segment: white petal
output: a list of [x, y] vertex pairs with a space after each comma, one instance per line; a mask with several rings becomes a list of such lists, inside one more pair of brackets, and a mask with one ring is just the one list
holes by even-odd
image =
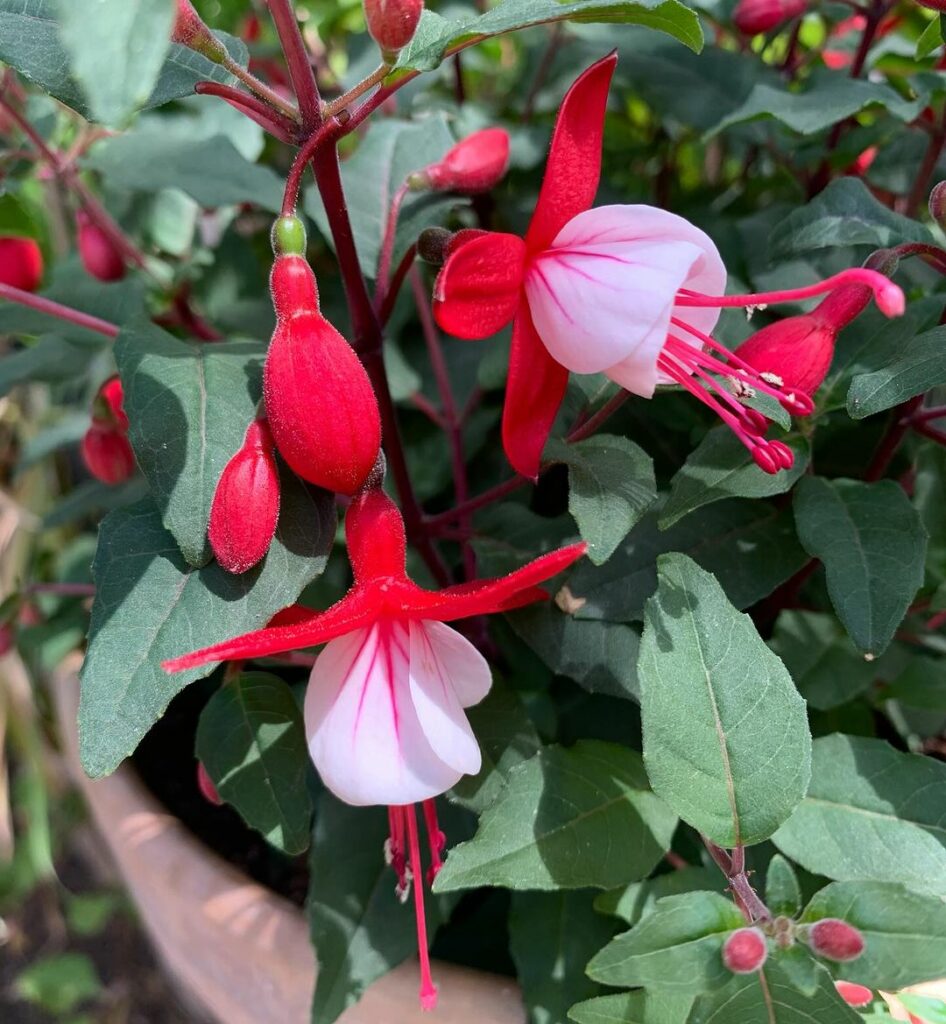
[[456, 630], [445, 624], [434, 620], [425, 620], [422, 624], [427, 637], [433, 646], [440, 662], [461, 705], [466, 708], [477, 704], [485, 698], [492, 686], [492, 673], [487, 661], [475, 646]]
[[[536, 259], [527, 272], [525, 286], [532, 316], [540, 336], [555, 359], [577, 373], [599, 372], [631, 358], [639, 368], [655, 361], [668, 327], [671, 311], [707, 333], [719, 317], [719, 309], [674, 309], [673, 300], [681, 286], [710, 294], [723, 294], [727, 274], [714, 244], [705, 233], [674, 214], [646, 206], [608, 206], [586, 211], [573, 218], [559, 233], [549, 250]], [[633, 389], [641, 394], [653, 390], [647, 379], [657, 377], [653, 367]]]
[[449, 668], [454, 670], [460, 687], [469, 693], [482, 685], [482, 657], [471, 644], [449, 627], [440, 627], [454, 637], [448, 641], [430, 622], [412, 622], [410, 626], [410, 690], [415, 710], [426, 737], [435, 753], [456, 770], [464, 774], [477, 774], [481, 765], [481, 753], [460, 701]]
[[411, 698], [408, 663], [409, 637], [406, 625], [383, 621], [367, 629], [356, 630], [327, 644], [314, 665], [307, 690], [304, 715], [310, 754], [326, 786], [341, 799], [353, 805], [402, 805], [432, 798], [454, 785], [463, 773], [438, 756], [427, 739]]

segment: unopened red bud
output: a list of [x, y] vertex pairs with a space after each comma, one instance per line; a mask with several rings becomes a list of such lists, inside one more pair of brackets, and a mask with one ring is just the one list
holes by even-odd
[[474, 133], [452, 147], [441, 160], [412, 177], [414, 187], [473, 194], [489, 190], [499, 182], [508, 168], [509, 156], [509, 137], [507, 132], [500, 128], [488, 128]]
[[928, 203], [931, 217], [942, 227], [946, 224], [946, 181], [941, 181], [933, 187], [930, 193]]
[[135, 460], [133, 451], [125, 433], [113, 426], [101, 426], [94, 422], [82, 439], [81, 450], [84, 461], [91, 474], [103, 483], [115, 485], [128, 479], [135, 472]]
[[216, 806], [222, 806], [224, 802], [220, 796], [213, 782], [201, 761], [197, 761], [197, 766], [196, 777], [198, 788], [204, 798], [210, 803]]
[[771, 31], [791, 19], [804, 14], [808, 6], [808, 0], [739, 0], [733, 13], [733, 22], [740, 31], [747, 35], [755, 35]]
[[228, 59], [228, 55], [223, 45], [213, 35], [208, 27], [203, 21], [189, 0], [177, 0], [177, 11], [171, 37], [172, 41], [183, 45], [200, 53], [215, 63], [221, 63]]
[[807, 934], [807, 940], [812, 950], [817, 954], [833, 961], [844, 962], [855, 960], [864, 952], [864, 941], [862, 933], [856, 928], [841, 919], [825, 918], [811, 925]]
[[41, 283], [44, 268], [42, 255], [38, 244], [31, 238], [16, 236], [1, 236], [0, 241], [0, 283], [26, 291], [35, 291]]
[[91, 220], [84, 210], [80, 210], [77, 214], [78, 249], [83, 266], [90, 275], [104, 282], [110, 282], [120, 280], [125, 276], [126, 268], [122, 255], [115, 244], [101, 228]]
[[378, 405], [367, 373], [349, 344], [317, 310], [316, 282], [302, 256], [279, 256], [275, 262], [270, 286], [278, 319], [264, 366], [264, 395], [268, 420], [277, 448], [292, 469], [306, 481], [335, 492], [352, 495], [363, 485], [379, 457], [381, 428]]
[[209, 541], [219, 564], [229, 573], [242, 573], [248, 571], [264, 557], [271, 543], [277, 526], [280, 501], [279, 476], [273, 439], [265, 419], [259, 419], [250, 424], [241, 447], [227, 464], [216, 487], [209, 517]]
[[722, 950], [723, 961], [728, 970], [736, 974], [748, 974], [758, 971], [766, 961], [768, 950], [765, 936], [759, 928], [749, 927], [736, 930], [727, 937]]
[[128, 418], [123, 407], [123, 388], [120, 378], [116, 375], [104, 382], [99, 389], [93, 402], [92, 409], [93, 424], [101, 427], [108, 426], [116, 428], [123, 432], [127, 431], [129, 424]]
[[835, 986], [839, 994], [845, 1002], [854, 1007], [863, 1007], [869, 1005], [873, 999], [873, 992], [868, 988], [862, 985], [845, 981], [835, 981]]
[[423, 0], [364, 0], [364, 11], [368, 31], [377, 43], [386, 62], [393, 63], [399, 51], [410, 42], [414, 35], [423, 10]]

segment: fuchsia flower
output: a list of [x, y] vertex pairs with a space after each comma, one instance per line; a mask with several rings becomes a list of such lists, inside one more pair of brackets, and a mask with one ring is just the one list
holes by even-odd
[[715, 411], [730, 426], [763, 469], [773, 473], [791, 464], [791, 452], [783, 443], [765, 440], [766, 419], [737, 400], [755, 390], [771, 394], [790, 412], [804, 416], [814, 407], [808, 396], [774, 386], [710, 336], [723, 306], [753, 307], [771, 302], [797, 300], [826, 293], [847, 282], [867, 285], [884, 314], [899, 315], [905, 306], [902, 291], [882, 274], [855, 268], [806, 288], [756, 295], [724, 296], [727, 273], [714, 243], [705, 233], [675, 214], [643, 205], [590, 208], [597, 190], [606, 101], [616, 58], [613, 54], [586, 69], [567, 93], [557, 119], [538, 202], [524, 239], [507, 233], [464, 231], [453, 238], [434, 288], [434, 313], [443, 330], [465, 339], [483, 339], [514, 322], [503, 422], [504, 448], [513, 467], [528, 478], [537, 476], [543, 449], [565, 392], [569, 372], [603, 373], [637, 396], [652, 397], [657, 384], [677, 383]]
[[405, 575], [406, 543], [403, 520], [396, 506], [380, 489], [371, 488], [356, 496], [346, 513], [346, 538], [355, 582], [345, 597], [326, 611], [290, 616], [288, 624], [274, 625], [163, 663], [166, 671], [174, 672], [221, 660], [257, 658], [326, 643], [313, 668], [305, 702], [305, 722], [310, 754], [325, 784], [341, 799], [353, 805], [388, 805], [391, 831], [386, 853], [397, 874], [399, 894], [406, 900], [412, 878], [417, 881], [415, 904], [422, 972], [421, 1001], [426, 1009], [437, 1001], [428, 962], [417, 820], [414, 805], [422, 804], [430, 845], [430, 880], [439, 869], [445, 840], [437, 825], [433, 798], [480, 769], [481, 754], [463, 709], [482, 701], [491, 686], [491, 672], [485, 659], [466, 638], [444, 624], [451, 621], [516, 608], [547, 596], [537, 585], [557, 574], [585, 553], [585, 544], [575, 544], [539, 558], [506, 577], [472, 582], [433, 592], [419, 587]]

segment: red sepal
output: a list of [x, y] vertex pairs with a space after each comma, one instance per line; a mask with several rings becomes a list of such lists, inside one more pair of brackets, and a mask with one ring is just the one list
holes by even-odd
[[618, 57], [613, 53], [590, 66], [570, 87], [560, 108], [553, 133], [542, 187], [526, 237], [527, 249], [533, 253], [547, 248], [568, 221], [591, 206], [596, 195], [600, 174], [601, 154], [608, 90]]
[[502, 425], [503, 444], [509, 462], [517, 472], [533, 480], [537, 478], [542, 453], [564, 395], [568, 380], [568, 371], [551, 356], [535, 330], [528, 307], [525, 302], [520, 309], [513, 328], [509, 367]]
[[435, 282], [433, 297], [433, 309], [436, 320], [443, 330], [457, 337], [469, 340], [478, 340], [491, 336], [508, 324], [520, 306], [526, 249], [522, 239], [512, 234], [489, 232], [452, 240], [446, 260]]

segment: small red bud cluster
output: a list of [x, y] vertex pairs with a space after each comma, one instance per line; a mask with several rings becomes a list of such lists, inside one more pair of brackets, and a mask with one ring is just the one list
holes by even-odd
[[800, 933], [815, 954], [836, 962], [847, 962], [855, 960], [863, 953], [865, 945], [862, 933], [855, 927], [842, 920], [834, 918], [826, 918], [816, 922]]
[[733, 14], [733, 22], [740, 32], [750, 36], [768, 32], [773, 30], [789, 20], [804, 14], [808, 6], [808, 0], [739, 0]]
[[423, 10], [423, 0], [364, 0], [363, 4], [367, 28], [381, 50], [385, 63], [392, 64], [396, 62], [398, 52], [410, 42], [414, 35]]
[[728, 970], [736, 974], [749, 974], [760, 970], [767, 958], [768, 952], [766, 937], [760, 929], [755, 927], [745, 927], [731, 932], [725, 940], [722, 950], [723, 962]]
[[467, 194], [481, 193], [494, 187], [505, 175], [509, 162], [510, 144], [508, 132], [501, 128], [488, 128], [472, 134], [455, 145], [437, 162], [410, 176], [409, 183], [413, 190], [430, 189], [437, 191], [452, 191]]
[[40, 285], [44, 269], [42, 254], [36, 241], [30, 238], [18, 236], [0, 236], [0, 283], [31, 292], [35, 291]]
[[215, 63], [221, 63], [227, 59], [227, 53], [224, 47], [200, 17], [190, 0], [177, 0], [177, 11], [171, 37], [172, 41], [197, 51]]
[[111, 378], [102, 385], [93, 403], [91, 425], [84, 435], [81, 445], [83, 459], [91, 474], [103, 483], [115, 485], [129, 478], [135, 471], [135, 457], [127, 436], [128, 420], [123, 408], [123, 391], [120, 379], [116, 376]]
[[84, 267], [90, 275], [104, 282], [113, 282], [121, 279], [125, 276], [126, 268], [123, 257], [112, 239], [90, 217], [84, 209], [80, 209], [76, 214], [78, 248], [79, 254]]

